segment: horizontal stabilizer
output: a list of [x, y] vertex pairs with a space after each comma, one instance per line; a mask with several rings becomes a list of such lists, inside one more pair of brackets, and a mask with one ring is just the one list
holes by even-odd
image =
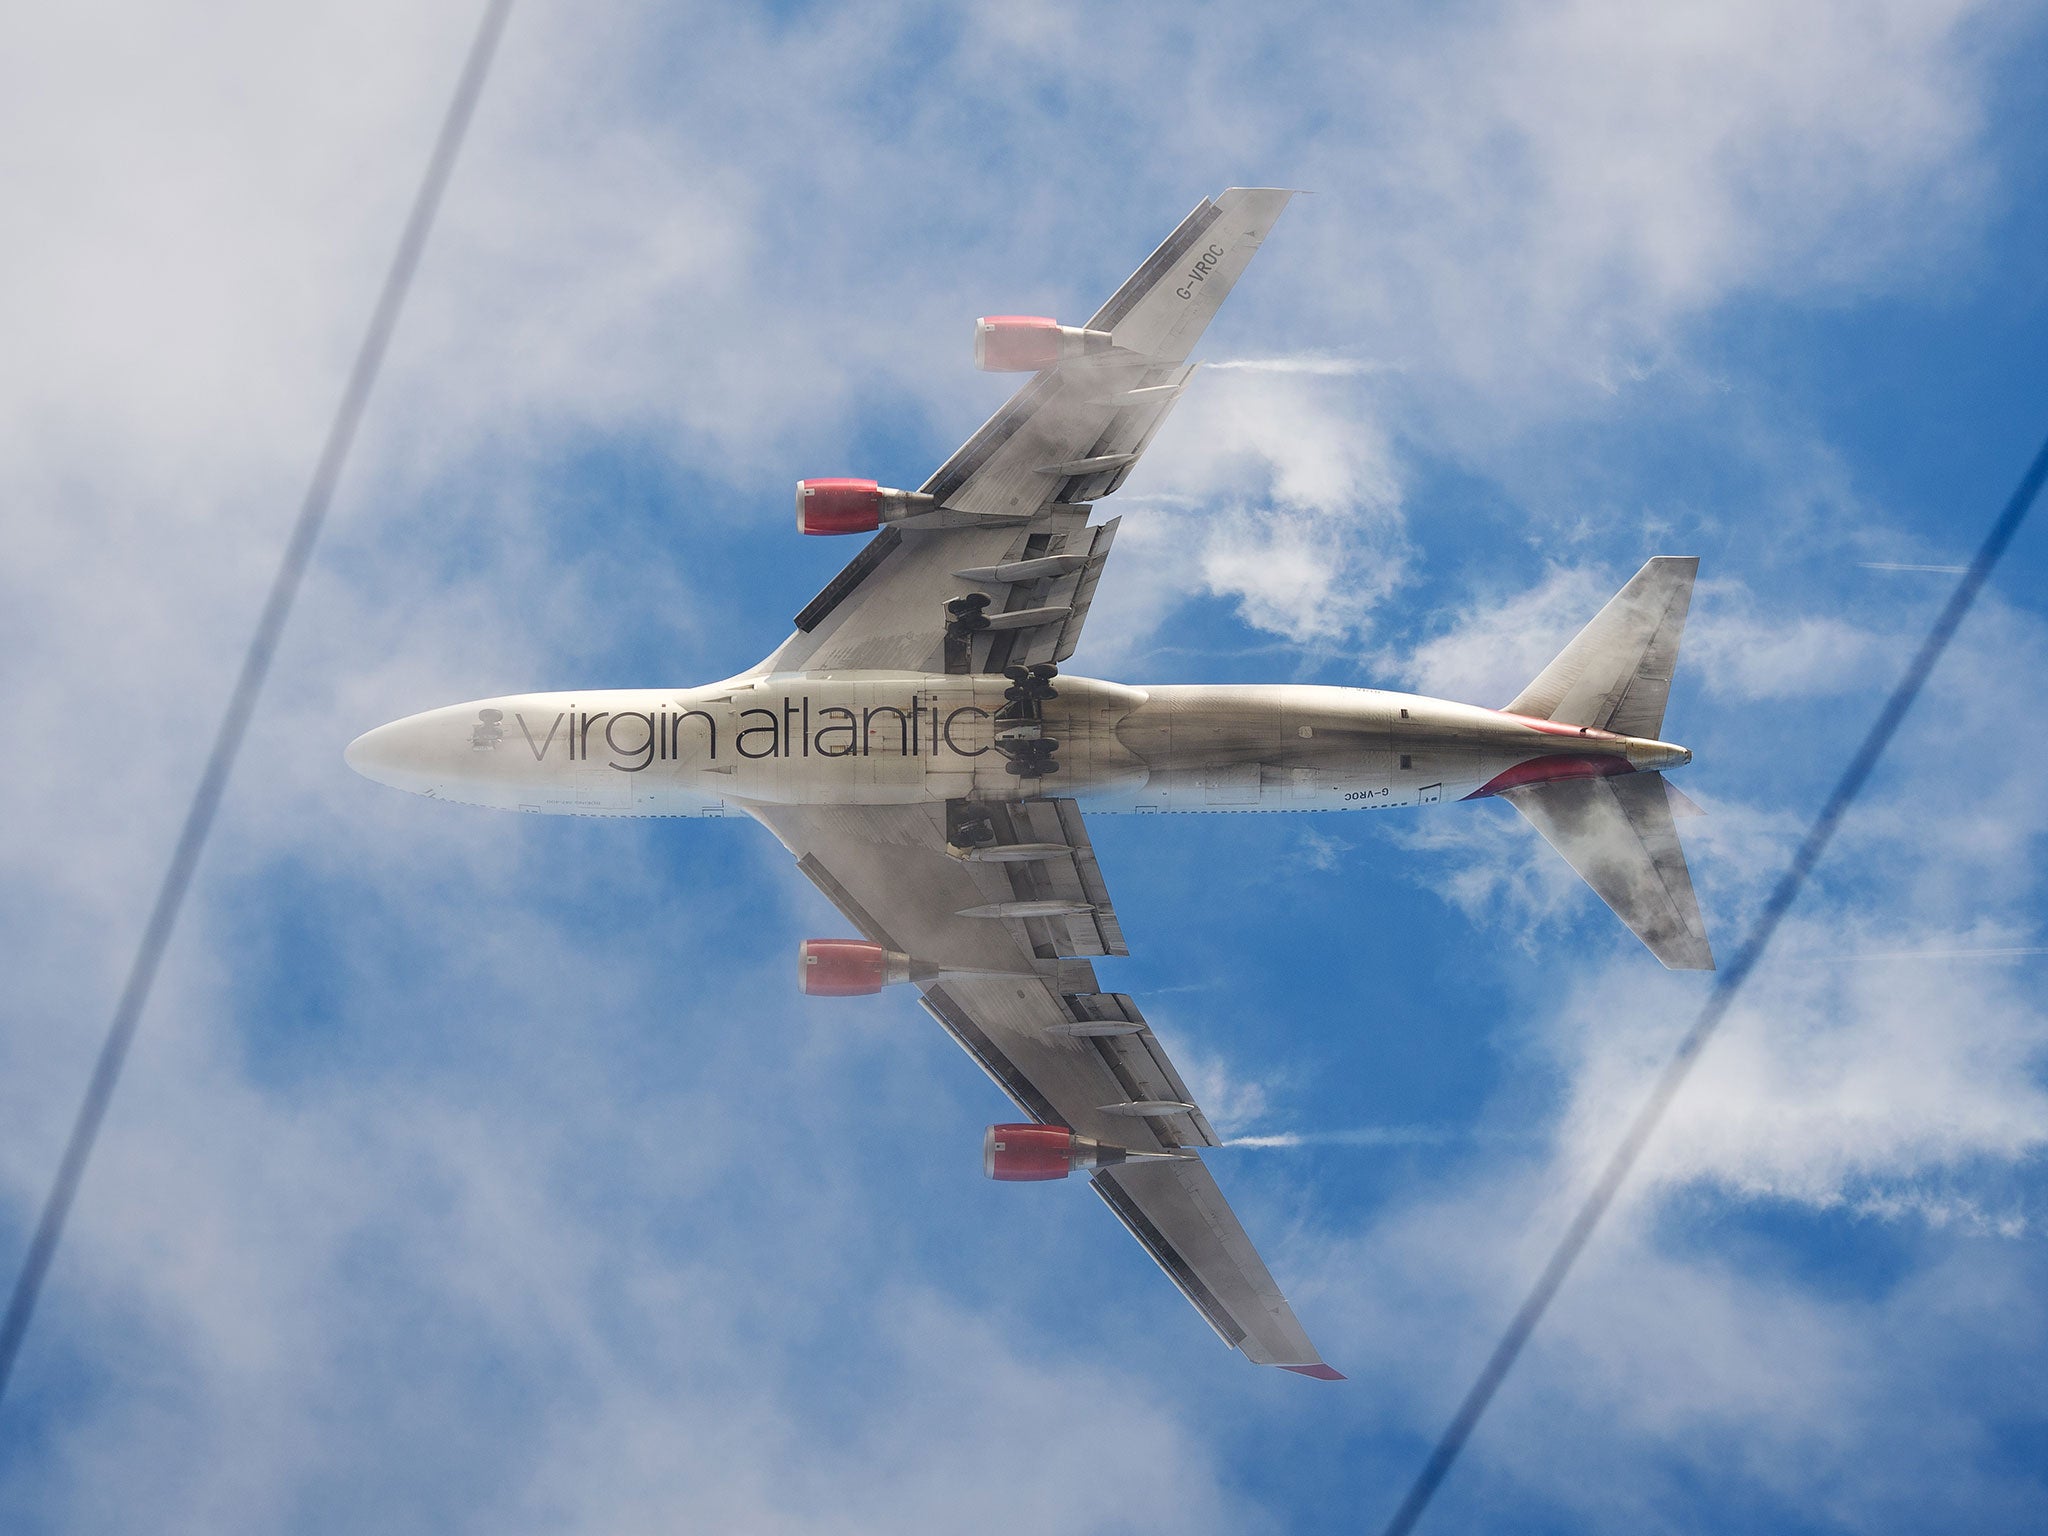
[[1711, 970], [1716, 967], [1675, 825], [1666, 783], [1659, 772], [1616, 777], [1558, 780], [1511, 790], [1504, 794], [1666, 967], [1676, 970]]
[[1504, 711], [1510, 713], [1655, 740], [1660, 732], [1698, 563], [1694, 557], [1653, 557]]
[[1701, 817], [1706, 814], [1703, 808], [1675, 785], [1666, 780], [1667, 797], [1673, 816], [1679, 818]]

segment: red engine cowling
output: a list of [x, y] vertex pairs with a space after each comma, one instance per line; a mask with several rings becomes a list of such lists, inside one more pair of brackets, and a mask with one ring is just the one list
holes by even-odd
[[975, 366], [984, 371], [1038, 371], [1075, 356], [1106, 349], [1114, 343], [1109, 333], [1062, 325], [1047, 316], [990, 316], [976, 321], [974, 348]]
[[1038, 1124], [1000, 1124], [989, 1127], [984, 1140], [984, 1169], [988, 1177], [1001, 1181], [1040, 1181], [1066, 1178], [1073, 1172], [1111, 1166], [1135, 1159], [1177, 1155], [1170, 1153], [1136, 1153], [1126, 1148], [1076, 1134], [1065, 1126]]
[[1036, 1124], [1000, 1124], [989, 1127], [984, 1139], [984, 1165], [987, 1176], [998, 1181], [1042, 1181], [1068, 1178], [1076, 1165], [1077, 1138], [1069, 1127]]
[[839, 535], [874, 531], [883, 521], [895, 521], [933, 507], [933, 497], [882, 486], [871, 480], [852, 478], [821, 478], [798, 481], [794, 500], [798, 532], [808, 535]]
[[808, 939], [799, 943], [799, 989], [807, 995], [836, 997], [869, 995], [879, 992], [884, 986], [910, 980], [909, 958], [870, 941], [850, 939]]
[[873, 531], [880, 526], [882, 501], [881, 487], [875, 481], [847, 478], [826, 478], [799, 481], [796, 492], [797, 529], [804, 535], [833, 535]]

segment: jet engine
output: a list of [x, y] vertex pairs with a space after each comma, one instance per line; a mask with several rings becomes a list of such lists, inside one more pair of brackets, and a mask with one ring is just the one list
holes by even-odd
[[911, 980], [911, 963], [907, 955], [885, 949], [882, 945], [857, 939], [807, 939], [799, 944], [799, 988], [805, 995], [836, 997], [870, 995], [889, 985]]
[[1061, 325], [1049, 317], [1021, 316], [985, 316], [976, 322], [974, 345], [975, 366], [984, 371], [1038, 371], [1072, 358], [1104, 351], [1114, 345], [1111, 333]]
[[998, 1181], [1041, 1181], [1065, 1178], [1078, 1169], [1084, 1171], [1137, 1159], [1152, 1160], [1177, 1154], [1139, 1153], [1077, 1134], [1065, 1126], [1041, 1124], [1000, 1124], [989, 1127], [984, 1140], [984, 1169], [987, 1176]]
[[884, 521], [897, 521], [932, 509], [935, 498], [924, 494], [883, 487], [874, 481], [854, 478], [803, 479], [796, 485], [795, 502], [797, 530], [804, 535], [837, 535], [875, 531]]

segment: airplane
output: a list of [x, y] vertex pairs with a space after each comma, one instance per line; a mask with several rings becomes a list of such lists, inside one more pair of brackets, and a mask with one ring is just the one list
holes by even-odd
[[1663, 777], [1692, 754], [1658, 738], [1698, 561], [1655, 558], [1502, 710], [1384, 690], [1328, 686], [1133, 686], [1060, 672], [1080, 640], [1119, 522], [1091, 522], [1092, 505], [1120, 488], [1196, 371], [1187, 356], [1293, 196], [1282, 189], [1232, 189], [1201, 203], [1084, 326], [1032, 315], [984, 317], [974, 328], [976, 365], [1032, 377], [915, 492], [854, 478], [804, 479], [795, 492], [801, 534], [873, 536], [794, 618], [794, 633], [760, 664], [705, 687], [528, 693], [438, 708], [371, 730], [346, 747], [346, 762], [370, 779], [436, 799], [564, 816], [752, 816], [778, 838], [858, 935], [800, 943], [797, 985], [810, 996], [866, 995], [903, 983], [1025, 1117], [988, 1128], [983, 1170], [996, 1181], [1058, 1180], [1080, 1172], [1222, 1339], [1252, 1361], [1327, 1380], [1343, 1379], [1314, 1347], [1199, 1154], [1222, 1141], [1131, 997], [1103, 989], [1091, 961], [1128, 952], [1082, 813], [1377, 810], [1498, 797], [1517, 807], [1667, 967], [1711, 970], [1713, 957], [1672, 818], [1693, 808]]

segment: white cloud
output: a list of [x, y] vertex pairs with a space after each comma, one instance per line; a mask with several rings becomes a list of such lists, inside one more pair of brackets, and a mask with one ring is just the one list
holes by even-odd
[[1341, 855], [1354, 850], [1355, 845], [1339, 836], [1312, 827], [1300, 833], [1300, 842], [1303, 852], [1302, 862], [1312, 869], [1326, 873], [1336, 871], [1341, 865]]
[[1429, 695], [1500, 707], [1516, 696], [1597, 612], [1620, 585], [1594, 569], [1552, 567], [1538, 584], [1519, 594], [1484, 591], [1450, 617], [1449, 625], [1403, 654], [1388, 654], [1383, 661], [1391, 673]]
[[1399, 582], [1407, 555], [1401, 515], [1401, 489], [1392, 446], [1360, 411], [1357, 393], [1322, 377], [1248, 373], [1197, 378], [1133, 479], [1132, 508], [1120, 536], [1113, 599], [1091, 615], [1088, 655], [1118, 659], [1192, 595], [1229, 599], [1243, 622], [1300, 643], [1333, 646], [1355, 643], [1371, 628], [1373, 612]]
[[1393, 154], [1362, 169], [1389, 204], [1348, 295], [1388, 332], [1404, 338], [1396, 356], [1483, 387], [1501, 404], [1540, 414], [1620, 388], [1681, 350], [1691, 321], [1735, 293], [1825, 292], [1885, 283], [1944, 249], [1967, 222], [1983, 183], [1972, 150], [1980, 128], [1969, 29], [1982, 13], [1971, 5], [1814, 5], [1793, 13], [1764, 4], [1662, 7], [1653, 15], [1611, 0], [1580, 0], [1564, 7], [1512, 4], [1466, 14], [1413, 53], [1342, 52], [1340, 67], [1362, 65], [1386, 95], [1379, 113], [1403, 126]]
[[1685, 642], [1686, 665], [1695, 668], [1710, 692], [1737, 701], [1799, 699], [1875, 689], [1918, 637], [1883, 635], [1836, 613], [1808, 613], [1785, 616], [1759, 614], [1757, 601], [1735, 583], [1703, 582], [1695, 600], [1699, 619], [1688, 624]]
[[[1256, 1077], [1241, 1070], [1226, 1053], [1202, 1048], [1169, 1026], [1161, 1037], [1203, 1111], [1222, 1137], [1230, 1138], [1258, 1126], [1272, 1111], [1276, 1097], [1284, 1092], [1290, 1074], [1285, 1064], [1277, 1064]], [[1155, 1033], [1161, 1026], [1154, 1021]]]
[[[1874, 691], [1918, 637], [1910, 633], [1885, 633], [1840, 612], [1772, 613], [1743, 579], [1708, 576], [1696, 588], [1681, 645], [1681, 668], [1718, 698], [1741, 702], [1815, 699]], [[1628, 576], [1624, 570], [1553, 566], [1533, 586], [1507, 594], [1489, 585], [1448, 615], [1446, 623], [1405, 650], [1388, 648], [1379, 658], [1388, 670], [1426, 694], [1500, 706], [1517, 695], [1593, 616]], [[1789, 599], [1804, 606], [1823, 601], [1820, 593], [1795, 589]]]

